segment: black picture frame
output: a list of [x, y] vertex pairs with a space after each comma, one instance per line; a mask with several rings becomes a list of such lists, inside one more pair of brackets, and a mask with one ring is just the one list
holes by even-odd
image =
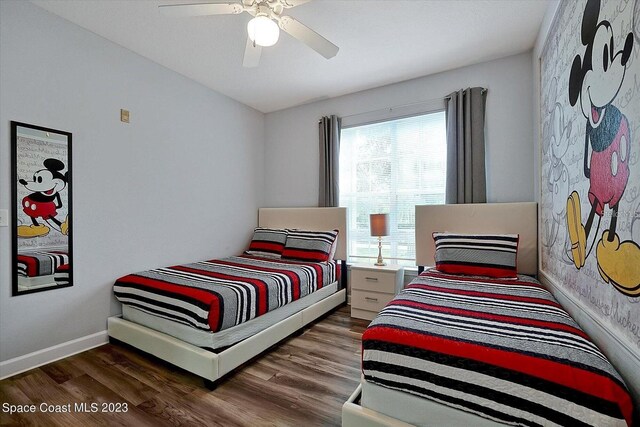
[[[12, 182], [11, 189], [13, 208], [11, 225], [12, 229], [12, 296], [18, 296], [64, 288], [73, 286], [73, 227], [72, 214], [73, 210], [72, 193], [72, 133], [56, 129], [15, 121], [10, 121], [11, 139], [11, 178]], [[18, 199], [18, 186], [20, 177], [18, 175], [18, 128], [24, 128], [65, 136], [67, 144], [67, 157], [65, 166], [66, 172], [66, 196], [67, 216], [65, 221], [67, 225], [68, 265], [68, 283], [64, 282], [60, 284], [55, 281], [49, 286], [43, 286], [30, 289], [19, 286], [18, 263], [18, 224], [19, 210], [22, 204]]]

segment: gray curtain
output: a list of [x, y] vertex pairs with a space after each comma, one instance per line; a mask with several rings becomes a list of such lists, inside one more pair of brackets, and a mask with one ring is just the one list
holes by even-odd
[[446, 110], [447, 144], [447, 168], [446, 191], [446, 203], [450, 204], [461, 203], [486, 203], [485, 140], [485, 112], [486, 88], [474, 87], [452, 93], [449, 97], [445, 98]]
[[339, 154], [341, 123], [341, 118], [333, 115], [323, 117], [319, 123], [319, 152], [320, 163], [319, 168], [320, 172], [319, 181], [319, 199], [318, 206], [323, 207], [337, 207], [339, 203], [339, 183], [338, 179], [339, 171]]

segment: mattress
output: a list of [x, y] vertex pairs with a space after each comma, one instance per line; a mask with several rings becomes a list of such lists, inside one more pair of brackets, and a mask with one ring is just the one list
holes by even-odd
[[64, 251], [52, 250], [48, 251], [38, 251], [18, 252], [17, 258], [18, 268], [18, 275], [24, 277], [36, 277], [53, 275], [57, 268], [65, 264], [69, 263], [68, 253]]
[[114, 286], [114, 294], [121, 303], [129, 305], [147, 313], [209, 332], [218, 332], [251, 320], [306, 296], [336, 281], [339, 272], [336, 262], [315, 263], [263, 258], [244, 255], [239, 256], [156, 269], [125, 276], [117, 280]]
[[227, 329], [217, 332], [208, 332], [150, 314], [128, 305], [123, 305], [122, 318], [169, 335], [196, 346], [215, 350], [230, 346], [247, 338], [281, 321], [335, 293], [338, 288], [337, 281], [305, 297], [256, 318]]
[[509, 425], [578, 425], [621, 426], [633, 423], [633, 403], [623, 380], [595, 345], [540, 283], [529, 277], [521, 276], [516, 280], [506, 280], [447, 275], [431, 269], [418, 277], [381, 311], [363, 335], [363, 375], [367, 382], [431, 400], [443, 405]]

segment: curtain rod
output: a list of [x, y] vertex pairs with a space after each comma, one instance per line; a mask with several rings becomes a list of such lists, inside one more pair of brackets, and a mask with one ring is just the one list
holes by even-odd
[[356, 117], [362, 115], [370, 114], [375, 113], [387, 111], [390, 112], [396, 109], [410, 107], [442, 100], [442, 98], [433, 98], [435, 99], [426, 100], [418, 102], [411, 103], [384, 108], [358, 113], [342, 117], [343, 119], [348, 118]]
[[[396, 109], [410, 107], [422, 104], [426, 104], [437, 101], [445, 99], [451, 99], [450, 95], [440, 98], [434, 98], [427, 100], [411, 103], [373, 110], [354, 114], [340, 117], [343, 119], [347, 118], [351, 118], [363, 115], [387, 111], [390, 112]], [[489, 90], [483, 87], [482, 94], [484, 94]], [[321, 123], [322, 119], [318, 122]]]
[[[482, 94], [483, 94], [487, 93], [488, 89], [484, 88], [482, 88], [481, 93]], [[451, 99], [451, 95], [447, 95], [449, 96], [445, 96], [444, 99]]]

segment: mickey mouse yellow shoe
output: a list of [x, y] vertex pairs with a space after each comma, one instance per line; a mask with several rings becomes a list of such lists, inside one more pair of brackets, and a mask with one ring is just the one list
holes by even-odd
[[17, 233], [18, 237], [23, 238], [32, 238], [37, 237], [44, 236], [48, 234], [50, 230], [50, 228], [43, 224], [38, 225], [21, 225], [17, 227]]
[[580, 199], [578, 193], [574, 191], [572, 192], [567, 201], [567, 226], [571, 247], [573, 261], [576, 267], [579, 269], [584, 266], [586, 257], [586, 233], [581, 221], [581, 212]]
[[624, 294], [632, 297], [636, 297], [640, 296], [640, 246], [633, 241], [625, 241], [620, 243], [617, 233], [611, 242], [608, 241], [609, 234], [609, 230], [605, 230], [600, 241], [598, 242], [596, 250], [596, 255], [600, 274], [605, 281], [611, 284], [619, 291]]
[[65, 221], [61, 224], [60, 228], [60, 232], [64, 235], [68, 235], [68, 225], [69, 227], [68, 221], [68, 217], [69, 216], [65, 217]]

